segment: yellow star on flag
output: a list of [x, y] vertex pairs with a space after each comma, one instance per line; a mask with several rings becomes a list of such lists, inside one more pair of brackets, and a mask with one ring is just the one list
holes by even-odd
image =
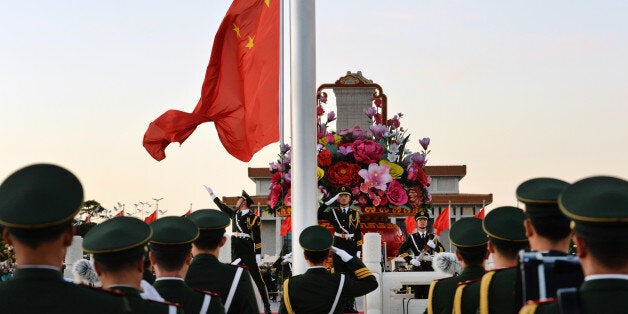
[[270, 0], [264, 0], [264, 1], [268, 8], [270, 5]]
[[240, 33], [240, 29], [234, 22], [233, 24], [234, 28], [232, 29], [236, 32], [236, 36], [239, 38], [241, 37]]
[[248, 43], [244, 46], [250, 49], [254, 46], [254, 35], [253, 37], [249, 36], [248, 37]]

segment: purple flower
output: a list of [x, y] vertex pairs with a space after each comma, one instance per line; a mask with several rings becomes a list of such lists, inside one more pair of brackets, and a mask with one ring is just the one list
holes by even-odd
[[422, 146], [424, 150], [428, 150], [427, 149], [430, 143], [430, 138], [426, 138], [428, 137], [424, 138], [423, 138], [419, 140], [420, 145]]
[[378, 140], [382, 138], [384, 134], [387, 130], [387, 127], [381, 124], [374, 124], [376, 125], [371, 125], [369, 128], [376, 140]]
[[337, 152], [345, 156], [353, 152], [353, 150], [352, 146], [340, 146]]
[[377, 113], [377, 109], [374, 107], [368, 107], [363, 110], [364, 114], [371, 119], [372, 119], [375, 114]]
[[318, 128], [318, 138], [321, 138], [327, 135], [327, 127], [325, 123], [321, 123]]
[[336, 115], [334, 111], [330, 111], [327, 116], [327, 121], [328, 123], [336, 120]]
[[425, 154], [416, 152], [418, 153], [408, 154], [404, 159], [404, 163], [406, 164], [410, 164], [414, 162], [418, 164], [418, 165], [422, 167], [424, 166], [426, 162], [426, 158]]
[[280, 152], [283, 154], [287, 153], [291, 148], [289, 144], [283, 144], [280, 148]]
[[273, 162], [269, 163], [270, 172], [275, 171], [282, 171], [283, 169], [282, 165], [278, 163]]

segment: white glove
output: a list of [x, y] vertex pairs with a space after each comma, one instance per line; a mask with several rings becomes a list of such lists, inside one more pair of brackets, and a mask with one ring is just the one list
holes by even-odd
[[433, 249], [437, 248], [436, 247], [436, 246], [433, 240], [429, 240], [427, 243], [427, 247], [428, 246]]
[[359, 259], [361, 256], [361, 251], [357, 251], [356, 253], [356, 257]]
[[417, 259], [413, 259], [409, 261], [411, 262], [410, 263], [414, 266], [419, 267], [421, 265], [420, 261], [416, 260]]
[[204, 187], [211, 196], [214, 196], [213, 190], [212, 188], [205, 185], [203, 185]]
[[353, 258], [353, 256], [352, 256], [344, 250], [338, 248], [334, 246], [331, 247], [333, 248], [331, 248], [334, 253], [340, 257], [343, 262], [347, 262]]
[[141, 282], [141, 290], [142, 290], [140, 294], [143, 299], [158, 301], [163, 302], [165, 301], [163, 297], [161, 297], [157, 290], [149, 283], [147, 281], [143, 280]]
[[259, 266], [261, 263], [261, 254], [256, 254], [256, 262]]
[[241, 258], [237, 258], [237, 259], [231, 262], [231, 265], [239, 265], [240, 261], [241, 263]]
[[433, 256], [429, 254], [425, 254], [422, 258], [421, 260], [424, 261], [431, 261], [433, 260]]
[[292, 257], [292, 252], [289, 253], [283, 256], [282, 257], [283, 260], [290, 259], [288, 258]]

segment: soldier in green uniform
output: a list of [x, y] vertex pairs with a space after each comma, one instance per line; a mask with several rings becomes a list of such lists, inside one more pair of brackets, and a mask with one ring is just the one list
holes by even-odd
[[232, 259], [241, 259], [243, 265], [247, 267], [256, 285], [264, 303], [264, 310], [266, 314], [270, 314], [270, 304], [267, 289], [259, 269], [259, 265], [261, 262], [261, 252], [262, 246], [260, 225], [261, 227], [261, 219], [251, 211], [249, 207], [254, 203], [253, 199], [243, 190], [241, 196], [237, 201], [235, 211], [225, 204], [221, 202], [210, 187], [204, 186], [212, 199], [222, 212], [226, 213], [232, 220], [232, 229], [233, 235], [231, 241], [231, 245]]
[[452, 313], [453, 303], [456, 287], [458, 283], [481, 278], [484, 273], [484, 262], [487, 256], [487, 236], [482, 227], [482, 220], [477, 218], [470, 217], [463, 218], [454, 223], [449, 233], [450, 242], [457, 248], [456, 255], [462, 266], [462, 272], [457, 276], [433, 281], [430, 286], [428, 298], [427, 314], [448, 314]]
[[[291, 277], [283, 282], [283, 296], [279, 310], [279, 314], [290, 313], [342, 313], [345, 304], [348, 300], [368, 293], [376, 289], [378, 284], [376, 279], [368, 268], [356, 257], [351, 255], [344, 250], [332, 247], [333, 238], [328, 230], [320, 226], [311, 226], [304, 229], [299, 236], [299, 242], [304, 250], [304, 256], [309, 268], [304, 274]], [[354, 276], [338, 273], [331, 274], [324, 268], [324, 262], [328, 257], [330, 249], [345, 263]]]
[[[551, 178], [534, 178], [521, 183], [516, 190], [517, 199], [525, 204], [525, 210], [526, 218], [524, 223], [531, 250], [544, 252], [549, 256], [568, 256], [569, 247], [572, 237], [572, 231], [570, 227], [570, 220], [559, 210], [558, 199], [560, 194], [569, 184], [562, 180]], [[540, 298], [539, 284], [528, 282], [524, 295], [521, 275], [519, 271], [516, 280], [516, 297], [520, 308], [524, 303], [524, 296], [527, 301]], [[583, 277], [582, 273], [575, 274], [569, 271], [554, 272], [555, 282], [577, 282], [576, 285], [580, 283]], [[547, 294], [555, 295], [555, 290]], [[526, 268], [519, 264], [520, 268]]]
[[578, 256], [585, 275], [585, 280], [579, 288], [560, 292], [557, 301], [551, 303], [545, 302], [530, 303], [522, 308], [520, 313], [579, 313], [583, 314], [598, 313], [625, 313], [628, 306], [628, 181], [619, 178], [603, 176], [584, 178], [568, 187], [559, 196], [559, 205], [562, 212], [572, 221], [571, 226], [574, 230]]
[[245, 267], [221, 263], [218, 259], [220, 249], [225, 243], [225, 229], [230, 223], [229, 217], [221, 211], [211, 209], [195, 210], [188, 218], [198, 226], [199, 236], [192, 244], [193, 259], [185, 277], [185, 281], [188, 286], [218, 293], [221, 297], [226, 313], [237, 314], [260, 314], [255, 296], [254, 289], [248, 271]]
[[[343, 186], [338, 189], [336, 196], [324, 204], [319, 207], [317, 216], [319, 220], [325, 220], [334, 227], [334, 246], [360, 258], [363, 243], [360, 222], [360, 212], [358, 208], [352, 205], [352, 196], [351, 187]], [[350, 273], [350, 271], [338, 256], [334, 255], [332, 258], [333, 268], [333, 272], [346, 272]], [[355, 313], [359, 312], [355, 308], [355, 300], [349, 300], [345, 309], [345, 313]], [[337, 201], [337, 205], [327, 206]]]
[[153, 235], [149, 241], [150, 253], [150, 260], [156, 272], [156, 279], [153, 286], [165, 300], [182, 305], [185, 313], [216, 313], [220, 314], [225, 313], [222, 303], [218, 294], [204, 290], [191, 288], [184, 283], [184, 278], [192, 259], [191, 251], [192, 247], [192, 242], [198, 238], [199, 234], [197, 226], [187, 218], [170, 216], [158, 219], [150, 225], [153, 230]]
[[152, 234], [151, 228], [143, 221], [134, 217], [126, 216], [112, 218], [101, 223], [92, 228], [85, 236], [83, 244], [83, 250], [93, 255], [94, 263], [94, 268], [105, 288], [123, 292], [131, 308], [133, 313], [182, 313], [182, 309], [176, 304], [145, 299], [140, 295], [144, 266], [144, 256], [146, 245]]
[[523, 223], [525, 216], [522, 210], [515, 207], [506, 206], [496, 208], [490, 211], [483, 221], [483, 227], [489, 238], [488, 251], [493, 257], [495, 269], [486, 272], [480, 280], [459, 283], [455, 295], [453, 313], [458, 314], [466, 313], [475, 314], [478, 309], [480, 314], [500, 314], [517, 313], [520, 307], [515, 295], [515, 280], [517, 273], [516, 269], [518, 252], [529, 246], [525, 233]]
[[5, 242], [13, 247], [18, 266], [12, 279], [0, 284], [0, 313], [123, 313], [130, 312], [130, 308], [124, 306], [124, 299], [119, 293], [77, 285], [63, 279], [61, 269], [67, 248], [72, 243], [74, 232], [72, 221], [79, 209], [83, 200], [83, 188], [78, 179], [66, 169], [51, 164], [37, 164], [20, 169], [8, 177], [0, 186], [0, 224], [3, 228], [2, 233]]

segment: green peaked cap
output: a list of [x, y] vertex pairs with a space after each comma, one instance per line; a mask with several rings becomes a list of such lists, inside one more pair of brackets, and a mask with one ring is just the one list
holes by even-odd
[[524, 242], [528, 241], [525, 232], [524, 224], [525, 216], [524, 212], [520, 208], [508, 206], [499, 207], [492, 210], [487, 214], [483, 221], [483, 229], [490, 238], [510, 242]]
[[573, 221], [572, 226], [576, 234], [585, 238], [628, 241], [628, 181], [619, 178], [604, 176], [597, 176], [580, 180], [566, 188], [559, 197], [559, 206], [563, 213]]
[[450, 229], [449, 236], [451, 243], [458, 247], [472, 247], [485, 245], [488, 241], [487, 235], [484, 231], [482, 225], [482, 220], [474, 217], [465, 217], [467, 218], [462, 218], [454, 223]]
[[301, 246], [304, 250], [309, 251], [322, 251], [327, 250], [331, 248], [333, 242], [333, 238], [329, 230], [320, 226], [316, 225], [314, 226], [310, 226], [304, 229], [301, 233], [299, 237], [299, 242]]
[[211, 209], [203, 209], [192, 212], [189, 216], [188, 219], [195, 223], [199, 230], [208, 230], [225, 228], [230, 224], [231, 220], [228, 215], [219, 210]]
[[132, 255], [138, 252], [142, 255], [146, 243], [148, 242], [152, 235], [152, 231], [149, 225], [143, 221], [134, 217], [126, 216], [115, 217], [105, 221], [95, 226], [85, 235], [83, 243], [83, 250], [96, 255], [101, 254], [107, 254]]
[[69, 221], [78, 213], [83, 200], [83, 188], [77, 177], [66, 169], [55, 165], [47, 164], [34, 164], [18, 170], [5, 179], [0, 186], [0, 224], [6, 227], [21, 229], [40, 229], [57, 226]]
[[149, 241], [152, 246], [152, 244], [165, 245], [182, 245], [191, 243], [199, 237], [199, 230], [195, 223], [188, 218], [175, 216], [170, 216], [158, 219], [149, 225], [153, 231], [153, 235]]
[[517, 199], [525, 204], [525, 210], [526, 214], [537, 217], [558, 216], [563, 216], [558, 206], [558, 198], [560, 194], [569, 184], [566, 182], [558, 179], [550, 178], [533, 178], [522, 183], [517, 187], [516, 192]]

